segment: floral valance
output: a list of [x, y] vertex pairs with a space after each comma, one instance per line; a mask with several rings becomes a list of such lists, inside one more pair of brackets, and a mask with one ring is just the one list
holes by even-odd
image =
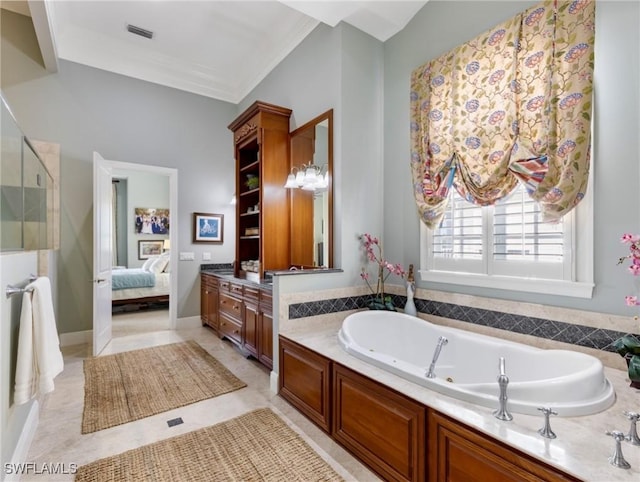
[[531, 197], [539, 202], [546, 221], [556, 221], [578, 204], [586, 191], [589, 167], [595, 4], [593, 0], [559, 1], [550, 0], [535, 6], [474, 39], [415, 69], [411, 79], [411, 165], [415, 198], [422, 219], [431, 229], [438, 226], [446, 208], [449, 190], [453, 186], [467, 201], [480, 205], [490, 205], [510, 193], [519, 182], [524, 184]]

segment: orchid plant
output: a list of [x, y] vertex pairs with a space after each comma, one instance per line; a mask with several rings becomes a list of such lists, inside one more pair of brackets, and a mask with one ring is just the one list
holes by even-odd
[[369, 308], [374, 309], [380, 309], [395, 310], [391, 297], [385, 294], [384, 283], [392, 273], [403, 278], [406, 274], [404, 268], [399, 264], [394, 264], [386, 260], [383, 256], [383, 250], [382, 245], [378, 238], [366, 233], [360, 237], [362, 246], [365, 251], [368, 262], [376, 263], [377, 273], [377, 278], [375, 282], [375, 291], [371, 282], [369, 273], [365, 267], [363, 267], [360, 275], [367, 285], [374, 296], [374, 300], [370, 303]]
[[[640, 388], [640, 340], [635, 336], [631, 334], [627, 334], [614, 342], [613, 345], [617, 352], [627, 360], [628, 366], [628, 374], [633, 387]], [[621, 238], [621, 242], [628, 245], [629, 249], [629, 254], [619, 258], [618, 264], [623, 264], [627, 260], [631, 260], [627, 270], [634, 276], [640, 276], [640, 235], [625, 233]], [[640, 302], [637, 297], [628, 295], [624, 297], [627, 306], [640, 306]], [[636, 314], [635, 319], [639, 319]]]

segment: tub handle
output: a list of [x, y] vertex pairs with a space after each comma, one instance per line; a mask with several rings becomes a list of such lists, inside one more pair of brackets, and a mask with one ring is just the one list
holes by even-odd
[[544, 414], [544, 426], [538, 430], [538, 433], [545, 438], [554, 439], [556, 438], [556, 434], [551, 430], [549, 418], [550, 418], [550, 415], [558, 415], [558, 413], [550, 408], [544, 407], [540, 407], [537, 409]]
[[640, 446], [640, 438], [638, 435], [636, 424], [639, 419], [640, 421], [640, 414], [638, 413], [625, 411], [624, 414], [631, 422], [631, 424], [628, 435], [624, 438], [633, 445]]
[[608, 435], [613, 437], [616, 443], [614, 452], [612, 456], [608, 459], [610, 464], [616, 467], [624, 469], [629, 469], [631, 466], [625, 459], [622, 452], [621, 443], [625, 438], [624, 432], [614, 430], [605, 432], [607, 436]]

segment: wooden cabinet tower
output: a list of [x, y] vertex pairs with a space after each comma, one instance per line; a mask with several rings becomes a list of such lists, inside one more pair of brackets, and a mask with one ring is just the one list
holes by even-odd
[[290, 221], [288, 193], [284, 187], [289, 171], [289, 120], [292, 110], [258, 101], [253, 104], [228, 126], [233, 133], [236, 167], [236, 251], [235, 276], [248, 279], [247, 273], [256, 272], [262, 280], [266, 270], [288, 269], [290, 265]]

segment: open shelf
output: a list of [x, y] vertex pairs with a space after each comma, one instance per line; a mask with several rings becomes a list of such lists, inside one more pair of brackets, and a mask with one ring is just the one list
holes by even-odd
[[251, 172], [255, 171], [259, 168], [260, 162], [261, 161], [257, 160], [253, 162], [240, 168], [240, 172], [243, 173], [247, 172], [247, 171]]

